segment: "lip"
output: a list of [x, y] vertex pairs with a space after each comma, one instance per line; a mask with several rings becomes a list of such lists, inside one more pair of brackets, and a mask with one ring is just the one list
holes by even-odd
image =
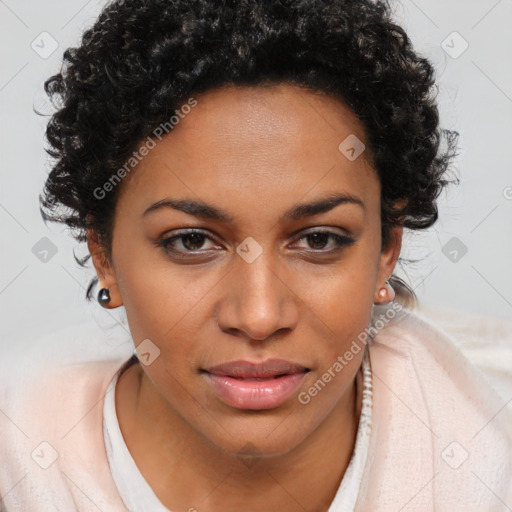
[[254, 378], [272, 378], [281, 375], [287, 375], [301, 373], [309, 369], [302, 365], [282, 359], [268, 359], [260, 362], [253, 362], [246, 360], [238, 360], [225, 363], [208, 368], [204, 370], [211, 374], [245, 379]]
[[297, 389], [302, 383], [310, 369], [300, 364], [280, 359], [269, 359], [261, 362], [254, 362], [243, 360], [234, 361], [215, 366], [202, 371], [205, 378], [222, 401], [233, 408], [259, 410], [276, 408], [285, 402]]

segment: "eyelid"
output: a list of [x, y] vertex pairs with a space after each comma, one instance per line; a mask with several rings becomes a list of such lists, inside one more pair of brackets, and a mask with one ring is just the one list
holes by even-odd
[[353, 238], [348, 231], [338, 227], [330, 226], [315, 226], [313, 227], [300, 229], [294, 232], [292, 235], [293, 236], [297, 234], [301, 234], [301, 237], [306, 236], [317, 233], [323, 233], [334, 234], [342, 236], [349, 238]]

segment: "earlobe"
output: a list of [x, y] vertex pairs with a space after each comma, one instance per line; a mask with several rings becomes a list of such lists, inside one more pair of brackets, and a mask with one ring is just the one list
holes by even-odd
[[375, 296], [374, 301], [374, 305], [382, 305], [387, 304], [393, 301], [396, 297], [396, 293], [394, 289], [387, 280], [382, 287], [378, 291]]
[[112, 309], [122, 305], [122, 300], [117, 283], [117, 278], [114, 270], [111, 264], [108, 260], [104, 246], [98, 240], [97, 236], [92, 230], [87, 229], [87, 244], [98, 278], [99, 291], [97, 296], [97, 300], [99, 304], [108, 309]]
[[377, 282], [377, 286], [374, 297], [374, 304], [387, 304], [393, 301], [396, 295], [395, 291], [389, 282], [389, 279], [393, 272], [400, 253], [402, 241], [403, 227], [399, 226], [391, 229], [387, 243], [381, 253], [379, 272]]

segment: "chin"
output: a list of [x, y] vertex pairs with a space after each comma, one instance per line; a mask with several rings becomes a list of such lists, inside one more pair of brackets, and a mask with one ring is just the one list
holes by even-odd
[[271, 417], [259, 414], [255, 411], [251, 411], [245, 418], [227, 422], [223, 421], [215, 422], [219, 427], [214, 431], [200, 433], [219, 450], [239, 458], [242, 462], [246, 459], [253, 462], [258, 459], [283, 456], [290, 452], [303, 442], [315, 428], [311, 428], [311, 432], [307, 429], [303, 419], [294, 428], [292, 416], [287, 414]]

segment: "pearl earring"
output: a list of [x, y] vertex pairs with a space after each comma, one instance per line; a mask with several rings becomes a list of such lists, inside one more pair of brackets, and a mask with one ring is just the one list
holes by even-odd
[[99, 291], [97, 299], [99, 304], [105, 308], [107, 308], [107, 306], [111, 299], [108, 288], [103, 288]]
[[386, 280], [385, 285], [381, 287], [378, 293], [379, 297], [384, 300], [388, 297], [388, 301], [386, 302], [378, 303], [381, 304], [387, 304], [391, 302], [395, 299], [396, 294], [394, 289], [389, 282], [389, 280]]

